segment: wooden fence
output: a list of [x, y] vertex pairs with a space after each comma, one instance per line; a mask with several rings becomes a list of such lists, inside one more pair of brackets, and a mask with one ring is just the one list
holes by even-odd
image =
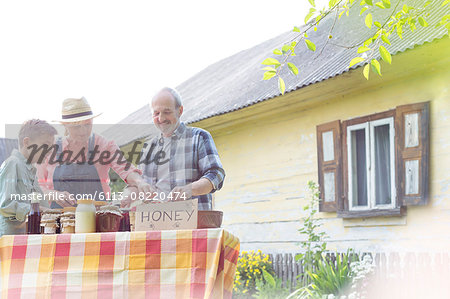
[[[398, 296], [397, 298], [425, 296], [421, 298], [431, 298], [430, 291], [448, 292], [450, 297], [450, 257], [449, 253], [363, 253], [362, 256], [367, 255], [371, 256], [375, 265], [375, 271], [371, 280], [374, 284], [390, 290], [390, 295]], [[283, 286], [289, 285], [291, 289], [296, 287], [297, 281], [297, 277], [305, 272], [301, 261], [295, 262], [295, 254], [269, 254], [269, 259], [272, 263], [275, 272], [278, 277], [282, 279]], [[331, 252], [328, 256], [332, 261], [336, 260], [336, 254]]]

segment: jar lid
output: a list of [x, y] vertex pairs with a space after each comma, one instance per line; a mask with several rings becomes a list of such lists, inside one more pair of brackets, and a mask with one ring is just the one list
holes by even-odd
[[44, 211], [43, 210], [43, 214], [60, 214], [62, 213], [62, 209], [48, 209]]
[[62, 214], [62, 217], [65, 218], [75, 218], [75, 216], [76, 212], [66, 212]]
[[118, 206], [110, 205], [105, 205], [107, 206], [102, 206], [98, 212], [97, 210], [97, 214], [101, 215], [104, 214], [114, 214], [120, 216], [122, 216], [122, 214], [119, 207]]
[[31, 194], [31, 198], [30, 200], [31, 204], [36, 203], [40, 203], [40, 201], [42, 197], [42, 195], [36, 192], [32, 192]]
[[79, 199], [77, 200], [77, 204], [94, 204], [94, 199], [92, 198], [82, 198], [84, 199]]

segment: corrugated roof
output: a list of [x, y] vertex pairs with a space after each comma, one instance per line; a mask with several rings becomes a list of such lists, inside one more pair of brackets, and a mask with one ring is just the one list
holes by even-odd
[[[274, 98], [281, 95], [275, 81], [262, 81], [263, 74], [261, 62], [268, 57], [278, 57], [271, 52], [296, 37], [296, 33], [290, 31], [215, 63], [182, 83], [177, 88], [183, 98], [184, 113], [181, 120], [191, 123], [234, 111]], [[329, 39], [329, 29], [334, 21], [334, 16], [329, 16], [321, 21], [317, 32], [311, 31], [309, 38], [316, 44], [316, 52], [312, 52], [304, 45], [299, 45], [296, 50], [296, 56], [290, 59], [299, 67], [300, 72], [298, 76], [291, 75], [286, 68], [282, 76], [286, 84], [286, 92], [291, 92], [301, 88], [336, 76], [348, 71], [348, 66], [351, 59], [356, 56], [357, 47], [345, 48], [334, 44], [349, 46], [358, 45], [368, 38], [367, 29], [364, 24], [364, 18], [359, 17], [360, 7], [357, 2], [349, 17], [343, 16], [336, 25], [331, 33], [333, 38]], [[441, 16], [449, 13], [448, 4], [445, 8], [440, 7], [441, 1], [434, 1], [431, 5], [431, 15], [426, 19], [430, 26], [424, 28], [417, 24], [417, 29], [413, 32], [405, 28], [403, 35], [404, 39], [400, 39], [396, 34], [389, 37], [392, 46], [385, 46], [393, 55], [446, 36], [447, 30], [443, 28], [435, 29], [433, 25], [439, 22]], [[149, 109], [147, 104], [124, 119], [119, 123], [150, 122]], [[389, 10], [373, 9], [374, 21], [382, 22], [389, 17], [397, 1], [391, 1], [393, 7]], [[426, 1], [406, 1], [411, 4], [423, 3]], [[376, 33], [376, 27], [374, 26], [372, 34]], [[362, 64], [357, 64], [354, 69]]]
[[17, 139], [1, 138], [0, 139], [0, 166], [3, 162], [3, 161], [7, 159], [10, 155], [13, 149], [18, 149], [18, 141]]

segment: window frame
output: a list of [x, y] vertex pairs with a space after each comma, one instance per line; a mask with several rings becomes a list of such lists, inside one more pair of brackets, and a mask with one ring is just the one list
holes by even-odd
[[366, 122], [358, 124], [352, 125], [347, 127], [347, 147], [348, 165], [347, 172], [343, 175], [346, 175], [348, 179], [348, 192], [347, 194], [349, 210], [352, 211], [370, 210], [370, 199], [368, 195], [367, 206], [353, 206], [353, 177], [352, 173], [353, 168], [352, 159], [353, 156], [352, 136], [351, 132], [356, 130], [365, 129], [366, 154], [366, 169], [367, 185], [367, 189], [370, 190], [370, 154], [370, 150], [366, 149], [370, 147], [369, 132], [369, 122]]
[[[372, 147], [374, 144], [374, 131], [375, 127], [380, 125], [389, 124], [389, 128], [390, 136], [389, 134], [390, 146], [390, 158], [391, 190], [390, 189], [391, 196], [391, 204], [387, 205], [376, 205], [376, 199], [375, 188], [371, 188], [372, 194], [373, 204], [372, 209], [394, 209], [397, 205], [397, 191], [396, 174], [395, 137], [395, 126], [394, 117], [384, 118], [385, 119], [374, 120], [370, 122], [371, 140], [371, 162], [375, 162], [375, 151]], [[375, 186], [375, 172], [376, 174], [375, 163], [371, 172], [371, 179], [370, 177], [371, 186]]]
[[[347, 139], [346, 148], [348, 159], [348, 165], [346, 175], [348, 179], [348, 191], [347, 195], [349, 211], [354, 211], [389, 210], [393, 209], [397, 206], [396, 195], [396, 176], [395, 143], [395, 129], [394, 116], [371, 120], [347, 126]], [[381, 125], [389, 125], [389, 138], [390, 144], [389, 151], [391, 159], [390, 160], [390, 178], [391, 188], [390, 192], [391, 198], [391, 203], [384, 205], [376, 205], [375, 175], [376, 171], [375, 160], [375, 151], [374, 147], [375, 141], [375, 127], [380, 126]], [[365, 133], [366, 159], [366, 181], [368, 193], [367, 204], [366, 206], [354, 206], [353, 203], [353, 160], [352, 131], [364, 129]]]
[[[382, 208], [368, 209], [350, 210], [349, 203], [349, 195], [348, 159], [349, 159], [347, 150], [348, 136], [347, 127], [355, 125], [378, 120], [392, 117], [394, 121], [394, 129], [395, 133], [394, 144], [394, 148], [396, 148], [398, 142], [397, 127], [395, 124], [396, 120], [396, 109], [392, 109], [381, 112], [342, 121], [342, 145], [341, 149], [342, 155], [342, 173], [343, 189], [341, 205], [341, 209], [336, 210], [338, 217], [347, 218], [362, 218], [369, 217], [392, 216], [400, 216], [406, 214], [406, 207], [402, 206], [400, 201], [398, 199], [398, 170], [397, 172], [398, 164], [395, 165], [396, 175], [394, 179], [397, 185], [397, 189], [395, 206], [392, 208]], [[394, 161], [397, 162], [398, 152], [395, 150]]]

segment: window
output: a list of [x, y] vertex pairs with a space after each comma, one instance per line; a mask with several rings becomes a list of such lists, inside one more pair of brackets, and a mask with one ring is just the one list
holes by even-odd
[[337, 212], [339, 216], [346, 218], [403, 215], [408, 205], [425, 205], [428, 201], [428, 161], [429, 143], [428, 128], [429, 124], [428, 115], [429, 103], [418, 103], [409, 105], [399, 106], [392, 110], [344, 121], [335, 121], [317, 126], [318, 165], [319, 181], [321, 195], [320, 212]]
[[394, 122], [392, 117], [354, 125], [347, 127], [347, 138], [348, 174], [349, 190], [348, 194], [350, 210], [384, 209], [391, 209], [395, 207], [396, 201], [395, 170], [394, 136]]

